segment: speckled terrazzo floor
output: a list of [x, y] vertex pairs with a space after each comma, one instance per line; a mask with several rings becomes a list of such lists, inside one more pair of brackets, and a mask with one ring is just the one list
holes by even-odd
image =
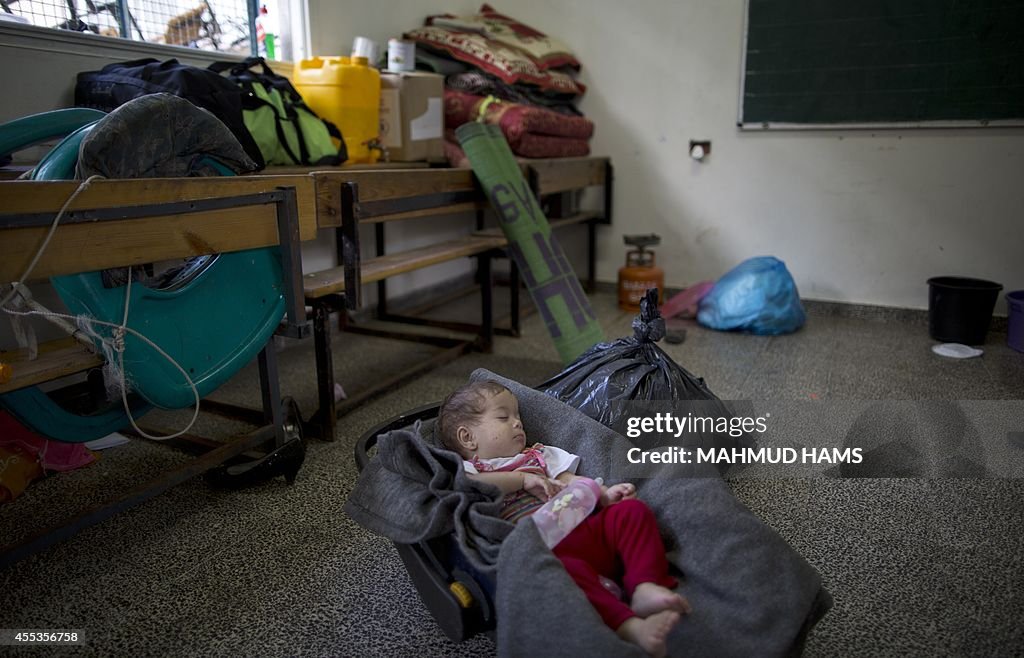
[[[217, 492], [197, 478], [0, 573], [0, 628], [75, 628], [84, 630], [88, 644], [78, 648], [24, 650], [19, 655], [178, 656], [477, 656], [494, 654], [492, 641], [481, 637], [456, 645], [449, 642], [424, 610], [391, 544], [357, 527], [341, 510], [356, 475], [351, 449], [361, 433], [384, 419], [442, 396], [480, 366], [534, 385], [560, 369], [555, 351], [536, 315], [526, 318], [522, 339], [498, 338], [493, 354], [469, 354], [355, 410], [340, 421], [336, 443], [310, 442], [308, 458], [293, 487], [279, 480], [242, 492]], [[805, 656], [956, 655], [1010, 656], [1024, 651], [1024, 479], [816, 479], [738, 478], [730, 483], [739, 498], [802, 553], [821, 573], [836, 605], [809, 636]], [[948, 361], [932, 354], [925, 326], [903, 315], [848, 317], [825, 308], [811, 313], [807, 328], [792, 336], [769, 338], [716, 333], [691, 325], [682, 345], [662, 345], [679, 363], [700, 376], [723, 398], [1024, 400], [1024, 355], [1005, 347], [1005, 334], [991, 334], [983, 359]], [[0, 509], [0, 530], [6, 543], [186, 459], [164, 446], [136, 442], [108, 452], [96, 465], [35, 484], [23, 498]], [[353, 393], [384, 371], [424, 359], [434, 348], [345, 334], [336, 338], [335, 362], [340, 380]], [[311, 342], [288, 346], [282, 353], [282, 391], [297, 398], [308, 415], [315, 396]], [[613, 295], [601, 292], [592, 298], [609, 338], [629, 334], [630, 315], [618, 312]], [[216, 394], [221, 399], [255, 404], [259, 395], [252, 365]], [[226, 436], [243, 426], [204, 414], [194, 432], [214, 437]], [[179, 412], [151, 419], [170, 428], [188, 418]], [[1024, 466], [1024, 449], [1003, 456]]]

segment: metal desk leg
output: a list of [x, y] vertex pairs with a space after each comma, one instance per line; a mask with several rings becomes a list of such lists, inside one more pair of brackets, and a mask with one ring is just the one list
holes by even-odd
[[282, 413], [276, 350], [272, 337], [260, 352], [258, 359], [264, 417], [266, 423], [273, 426], [276, 447], [282, 447], [287, 441], [284, 430], [284, 421]]
[[336, 407], [334, 389], [333, 357], [331, 347], [331, 333], [329, 319], [331, 308], [329, 304], [321, 300], [316, 300], [313, 305], [313, 329], [319, 406], [317, 412], [317, 418], [313, 419], [317, 426], [320, 439], [334, 442], [336, 433]]
[[596, 223], [592, 220], [587, 220], [588, 242], [588, 269], [586, 287], [587, 293], [592, 294], [596, 291]]
[[481, 344], [480, 348], [483, 352], [490, 353], [493, 347], [494, 326], [493, 319], [493, 280], [491, 268], [491, 253], [487, 252], [478, 256], [478, 272], [480, 280], [481, 294], [481, 323], [480, 336]]
[[309, 334], [309, 323], [306, 317], [303, 291], [300, 240], [296, 195], [294, 188], [279, 188], [282, 198], [276, 204], [278, 228], [283, 275], [283, 288], [287, 318], [286, 325], [278, 332], [293, 338], [306, 338]]
[[521, 279], [518, 266], [513, 258], [509, 257], [510, 266], [509, 271], [510, 301], [510, 332], [513, 337], [521, 337], [521, 312], [520, 295]]
[[[384, 318], [388, 315], [387, 298], [387, 282], [385, 278], [377, 282], [377, 304], [376, 317], [380, 318]], [[385, 246], [386, 239], [385, 234], [385, 225], [381, 223], [374, 224], [375, 234], [375, 255], [378, 257], [384, 256], [386, 251]]]

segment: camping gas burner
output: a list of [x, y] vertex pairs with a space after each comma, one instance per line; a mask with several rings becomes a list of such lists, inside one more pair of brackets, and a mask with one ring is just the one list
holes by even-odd
[[660, 236], [656, 234], [645, 234], [641, 235], [624, 235], [623, 238], [626, 245], [640, 248], [642, 250], [646, 248], [660, 244]]

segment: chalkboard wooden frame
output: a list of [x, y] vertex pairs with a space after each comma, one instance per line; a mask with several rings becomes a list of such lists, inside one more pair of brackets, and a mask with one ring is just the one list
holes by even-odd
[[857, 4], [809, 0], [746, 0], [738, 126], [745, 130], [784, 129], [978, 127], [1024, 126], [1024, 0], [858, 0]]

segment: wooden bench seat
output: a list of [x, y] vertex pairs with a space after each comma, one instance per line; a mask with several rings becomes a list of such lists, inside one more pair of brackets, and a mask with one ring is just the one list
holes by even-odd
[[[508, 244], [504, 235], [467, 235], [463, 237], [400, 252], [388, 253], [308, 274], [303, 277], [303, 289], [307, 303], [312, 305], [319, 407], [309, 425], [325, 440], [334, 440], [336, 419], [341, 409], [353, 408], [378, 392], [392, 387], [423, 370], [442, 365], [471, 349], [489, 350], [493, 334], [490, 271], [491, 252]], [[398, 338], [404, 335], [391, 331], [348, 325], [344, 306], [350, 306], [353, 288], [357, 292], [363, 283], [377, 283], [379, 287], [390, 277], [467, 257], [476, 257], [479, 261], [479, 273], [485, 283], [481, 283], [481, 324], [472, 330], [478, 335], [474, 340], [446, 338], [432, 339], [421, 335], [416, 339], [445, 348], [443, 352], [391, 380], [379, 382], [339, 405], [334, 396], [334, 372], [330, 338], [329, 317], [332, 312], [341, 311], [342, 325], [346, 330], [380, 336]], [[346, 280], [346, 270], [355, 274], [355, 281]], [[456, 327], [450, 324], [449, 328], [465, 332], [470, 326]]]
[[[504, 247], [508, 242], [503, 235], [496, 236], [475, 235], [401, 252], [393, 253], [362, 261], [360, 271], [361, 283], [370, 283], [384, 280], [390, 277], [461, 258], [477, 255], [496, 248]], [[343, 293], [345, 289], [344, 266], [340, 266], [304, 275], [304, 292], [307, 300], [318, 299], [331, 294]]]
[[72, 336], [51, 341], [40, 343], [38, 347], [38, 357], [34, 360], [28, 360], [27, 350], [23, 349], [7, 351], [0, 351], [0, 363], [9, 365], [10, 373], [8, 378], [0, 378], [0, 394], [50, 381], [103, 365], [103, 360]]
[[[584, 223], [584, 222], [602, 219], [603, 215], [599, 212], [594, 211], [578, 212], [568, 217], [549, 220], [549, 225], [553, 230], [567, 226]], [[503, 230], [500, 226], [498, 226], [474, 232], [474, 236], [482, 236], [495, 237], [504, 235]]]

